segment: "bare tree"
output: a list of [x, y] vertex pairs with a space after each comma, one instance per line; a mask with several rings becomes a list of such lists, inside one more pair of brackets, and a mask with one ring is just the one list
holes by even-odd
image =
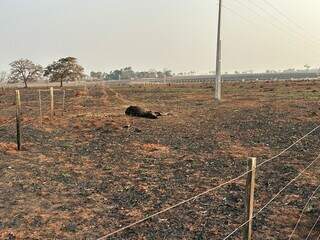
[[62, 87], [63, 85], [63, 81], [75, 81], [79, 80], [84, 77], [84, 68], [77, 63], [77, 59], [73, 57], [65, 57], [67, 58], [62, 58], [48, 66], [46, 68], [44, 72], [44, 76], [49, 77], [51, 82], [60, 82], [60, 86]]
[[3, 83], [5, 83], [7, 80], [7, 73], [5, 71], [1, 71], [3, 72], [0, 72], [0, 84]]
[[20, 81], [24, 82], [25, 87], [27, 88], [29, 82], [37, 81], [42, 75], [43, 70], [41, 65], [37, 65], [32, 62], [31, 60], [25, 59], [20, 59], [10, 63], [11, 69], [9, 78], [9, 82], [13, 83], [20, 82]]

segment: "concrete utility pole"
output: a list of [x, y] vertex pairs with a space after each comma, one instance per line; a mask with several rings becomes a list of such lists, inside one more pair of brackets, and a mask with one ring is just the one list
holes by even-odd
[[222, 0], [219, 0], [219, 6], [218, 23], [217, 42], [216, 64], [216, 72], [215, 89], [215, 99], [219, 101], [221, 100], [221, 20], [222, 4]]

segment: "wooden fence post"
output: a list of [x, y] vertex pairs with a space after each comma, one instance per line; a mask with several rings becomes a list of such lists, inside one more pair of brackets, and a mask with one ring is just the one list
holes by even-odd
[[248, 170], [252, 170], [251, 171], [247, 176], [246, 187], [246, 221], [248, 221], [244, 229], [243, 239], [246, 240], [251, 240], [252, 238], [252, 221], [254, 205], [254, 194], [255, 188], [256, 168], [256, 158], [249, 158], [248, 163]]
[[17, 144], [17, 148], [19, 152], [21, 149], [21, 107], [20, 94], [19, 90], [16, 90], [16, 130], [17, 136], [16, 135]]
[[62, 117], [64, 115], [65, 109], [65, 95], [66, 91], [64, 90], [63, 89], [62, 103]]
[[50, 87], [50, 94], [51, 108], [51, 120], [53, 120], [54, 112], [54, 94], [53, 87]]
[[85, 80], [84, 85], [84, 91], [87, 97], [88, 93], [88, 90], [87, 83]]
[[41, 94], [41, 90], [38, 91], [39, 99], [39, 109], [40, 123], [41, 128], [43, 124], [42, 107], [42, 103]]
[[107, 97], [106, 83], [103, 83], [103, 90], [106, 97]]

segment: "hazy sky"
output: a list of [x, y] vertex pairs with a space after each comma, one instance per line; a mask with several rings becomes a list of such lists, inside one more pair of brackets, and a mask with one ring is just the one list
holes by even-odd
[[[8, 63], [18, 58], [29, 58], [37, 63], [45, 65], [58, 58], [71, 55], [79, 58], [80, 63], [86, 68], [87, 72], [91, 70], [109, 71], [116, 68], [131, 66], [135, 69], [142, 70], [170, 68], [176, 72], [193, 70], [202, 73], [206, 73], [214, 69], [215, 57], [217, 15], [217, 0], [0, 0], [0, 71], [9, 69]], [[263, 0], [224, 0], [223, 21], [223, 71], [280, 69], [292, 67], [302, 67], [305, 63], [315, 67], [320, 67], [320, 0], [266, 0], [290, 18], [284, 17]]]

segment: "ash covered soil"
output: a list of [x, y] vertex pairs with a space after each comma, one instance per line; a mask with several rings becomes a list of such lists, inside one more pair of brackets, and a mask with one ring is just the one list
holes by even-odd
[[[0, 239], [95, 239], [216, 186], [247, 171], [247, 157], [257, 157], [258, 164], [277, 154], [317, 126], [320, 121], [320, 81], [224, 83], [223, 101], [219, 104], [213, 102], [213, 89], [207, 84], [135, 86], [121, 85], [91, 85], [87, 91], [82, 87], [67, 87], [65, 111], [62, 117], [62, 91], [55, 91], [55, 119], [50, 122], [48, 93], [42, 92], [43, 126], [39, 124], [38, 89], [21, 89], [23, 123], [22, 127], [23, 151], [16, 151], [14, 122], [0, 128]], [[108, 239], [222, 239], [244, 222], [245, 177], [237, 181], [115, 235]], [[288, 239], [303, 208], [312, 193], [320, 183], [320, 159], [307, 172], [291, 185], [254, 219], [254, 239]], [[319, 155], [320, 128], [280, 156], [257, 169], [257, 180], [255, 198], [255, 208], [256, 212]], [[304, 239], [320, 214], [320, 192], [313, 198], [292, 239]], [[15, 116], [14, 93], [13, 89], [0, 92], [0, 126]], [[128, 117], [123, 114], [129, 105], [136, 105], [166, 114], [155, 120]], [[310, 239], [316, 239], [320, 233], [320, 223], [314, 229]], [[241, 230], [230, 239], [241, 239]]]

